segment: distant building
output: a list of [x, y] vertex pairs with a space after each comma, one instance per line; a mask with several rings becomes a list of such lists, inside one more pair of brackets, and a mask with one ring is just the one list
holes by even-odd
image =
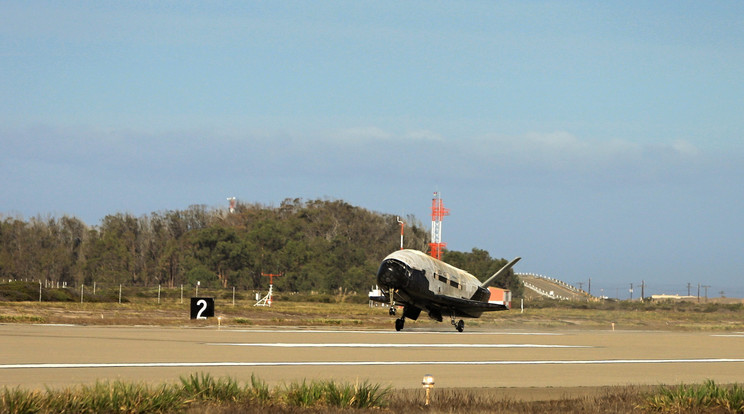
[[679, 294], [671, 295], [665, 294], [661, 294], [659, 295], [653, 295], [650, 297], [654, 300], [696, 300], [699, 298], [696, 296], [680, 296]]

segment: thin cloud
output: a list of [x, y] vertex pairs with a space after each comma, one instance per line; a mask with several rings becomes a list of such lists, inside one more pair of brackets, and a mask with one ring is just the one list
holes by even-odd
[[407, 140], [416, 141], [420, 141], [445, 142], [445, 140], [443, 136], [433, 131], [429, 130], [414, 130], [406, 133], [402, 135], [402, 139]]
[[356, 127], [354, 128], [348, 128], [332, 132], [330, 136], [332, 139], [346, 142], [351, 141], [351, 142], [370, 141], [387, 141], [395, 138], [392, 134], [378, 127]]
[[669, 161], [689, 161], [703, 157], [701, 150], [688, 141], [678, 140], [667, 144], [663, 143], [641, 144], [626, 140], [617, 139], [605, 141], [585, 139], [564, 131], [544, 133], [532, 132], [516, 136], [509, 136], [493, 134], [470, 139], [446, 138], [435, 131], [423, 129], [396, 133], [377, 127], [363, 127], [342, 129], [322, 134], [308, 134], [264, 131], [239, 134], [227, 134], [205, 130], [177, 131], [159, 134], [152, 134], [135, 131], [117, 131], [45, 126], [1, 131], [5, 148], [4, 156], [41, 161], [75, 163], [100, 159], [109, 164], [140, 162], [144, 164], [185, 162], [192, 163], [202, 160], [232, 159], [241, 154], [253, 161], [292, 161], [294, 157], [309, 155], [307, 151], [312, 151], [315, 158], [338, 162], [352, 153], [361, 153], [357, 160], [381, 156], [395, 148], [408, 153], [409, 162], [419, 163], [418, 159], [445, 159], [454, 164], [470, 164], [474, 161], [490, 164], [497, 158], [500, 164], [514, 166], [539, 164], [554, 168], [572, 169], [581, 166]]
[[504, 156], [516, 163], [529, 163], [538, 162], [551, 167], [560, 167], [570, 169], [582, 166], [587, 166], [623, 163], [636, 163], [642, 160], [653, 160], [663, 153], [683, 157], [698, 157], [701, 151], [690, 142], [680, 140], [667, 144], [641, 144], [627, 140], [618, 139], [606, 140], [595, 140], [580, 138], [568, 132], [559, 131], [546, 133], [531, 132], [520, 136], [512, 136], [490, 135], [477, 139], [478, 145], [492, 154]]
[[682, 140], [678, 140], [671, 144], [671, 148], [675, 151], [680, 155], [685, 156], [690, 156], [692, 157], [700, 155], [700, 150], [690, 142]]

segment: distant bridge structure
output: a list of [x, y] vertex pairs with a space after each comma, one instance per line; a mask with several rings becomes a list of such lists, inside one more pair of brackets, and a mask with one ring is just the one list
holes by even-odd
[[533, 273], [516, 273], [522, 283], [529, 292], [524, 292], [527, 294], [532, 293], [532, 296], [542, 297], [561, 300], [589, 300], [593, 297], [584, 290], [579, 289], [560, 280], [546, 276]]

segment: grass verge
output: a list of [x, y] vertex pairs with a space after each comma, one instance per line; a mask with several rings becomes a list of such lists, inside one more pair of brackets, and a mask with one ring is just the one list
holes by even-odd
[[270, 389], [263, 381], [252, 376], [249, 384], [241, 385], [233, 378], [215, 378], [208, 374], [198, 373], [180, 379], [180, 384], [153, 386], [120, 382], [99, 382], [91, 386], [82, 386], [61, 390], [29, 391], [18, 388], [4, 388], [0, 393], [0, 413], [59, 413], [63, 412], [86, 413], [106, 413], [115, 412], [138, 413], [160, 413], [181, 412], [193, 409], [201, 411], [203, 407], [211, 407], [211, 411], [219, 412], [224, 409], [248, 411], [263, 407], [286, 408], [335, 408], [339, 409], [358, 408], [383, 408], [390, 390], [367, 382], [354, 384], [319, 381], [296, 383]]
[[90, 386], [80, 386], [63, 390], [29, 391], [18, 388], [5, 388], [0, 391], [0, 413], [53, 413], [64, 412], [87, 413], [116, 412], [139, 413], [200, 412], [221, 413], [248, 412], [292, 413], [305, 412], [319, 413], [378, 412], [415, 412], [424, 410], [430, 413], [521, 413], [544, 412], [581, 413], [595, 412], [612, 413], [647, 412], [744, 413], [744, 387], [739, 385], [721, 386], [711, 381], [696, 385], [660, 386], [649, 390], [631, 386], [611, 388], [599, 394], [578, 398], [564, 398], [535, 401], [519, 401], [487, 389], [443, 389], [432, 392], [431, 405], [424, 408], [422, 390], [391, 390], [369, 382], [339, 383], [331, 381], [296, 382], [270, 389], [264, 381], [252, 376], [250, 382], [243, 385], [231, 378], [213, 378], [208, 374], [198, 373], [182, 378], [178, 384], [153, 386], [120, 382], [100, 382]]

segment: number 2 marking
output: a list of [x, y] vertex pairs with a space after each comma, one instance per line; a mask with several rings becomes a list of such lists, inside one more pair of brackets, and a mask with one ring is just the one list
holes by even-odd
[[208, 305], [206, 300], [202, 299], [199, 299], [196, 304], [198, 306], [196, 307], [201, 306], [201, 309], [197, 312], [196, 319], [208, 319], [205, 317], [200, 315], [207, 309]]

